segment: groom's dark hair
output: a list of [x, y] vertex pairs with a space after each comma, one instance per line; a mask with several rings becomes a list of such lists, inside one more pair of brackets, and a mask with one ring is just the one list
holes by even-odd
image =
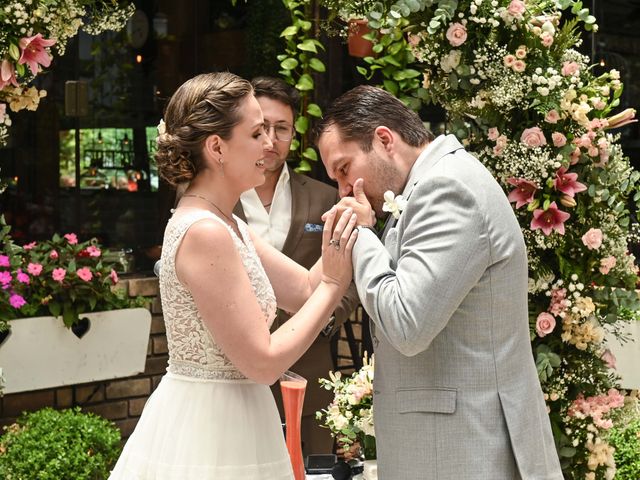
[[433, 140], [434, 136], [424, 125], [419, 116], [398, 99], [385, 90], [367, 85], [361, 85], [348, 91], [336, 99], [325, 111], [322, 119], [316, 127], [315, 136], [316, 144], [321, 135], [331, 126], [337, 125], [342, 141], [356, 141], [364, 152], [369, 152], [372, 148], [372, 143], [375, 129], [379, 126], [385, 126], [399, 134], [403, 141], [414, 147], [420, 147]]

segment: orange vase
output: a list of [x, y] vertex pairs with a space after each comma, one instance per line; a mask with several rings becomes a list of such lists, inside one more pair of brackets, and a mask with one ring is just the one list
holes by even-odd
[[367, 20], [365, 19], [350, 19], [348, 26], [348, 51], [351, 56], [363, 58], [369, 56], [373, 56], [373, 43], [362, 37], [370, 32]]
[[302, 409], [307, 381], [302, 377], [290, 371], [286, 371], [280, 379], [280, 384], [282, 395], [285, 414], [286, 434], [286, 443], [293, 469], [295, 480], [305, 480], [305, 471], [302, 453], [301, 442], [301, 425]]

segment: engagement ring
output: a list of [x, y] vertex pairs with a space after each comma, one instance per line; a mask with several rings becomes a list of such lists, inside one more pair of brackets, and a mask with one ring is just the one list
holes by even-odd
[[340, 248], [340, 242], [339, 240], [331, 239], [329, 242], [330, 247], [332, 244], [336, 250], [339, 250]]

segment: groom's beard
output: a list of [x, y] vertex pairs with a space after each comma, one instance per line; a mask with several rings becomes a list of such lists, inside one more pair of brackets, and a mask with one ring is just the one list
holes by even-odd
[[364, 192], [372, 207], [378, 219], [384, 219], [388, 213], [383, 211], [382, 207], [384, 203], [384, 193], [390, 189], [396, 195], [401, 194], [403, 187], [403, 180], [400, 172], [395, 165], [393, 165], [389, 159], [386, 159], [379, 155], [372, 149], [368, 156], [369, 171], [367, 175], [364, 179]]

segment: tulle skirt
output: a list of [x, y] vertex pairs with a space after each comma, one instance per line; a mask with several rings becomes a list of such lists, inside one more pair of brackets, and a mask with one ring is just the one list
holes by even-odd
[[118, 480], [293, 480], [293, 474], [276, 405], [269, 387], [246, 380], [201, 380], [167, 373], [151, 396], [109, 479]]

